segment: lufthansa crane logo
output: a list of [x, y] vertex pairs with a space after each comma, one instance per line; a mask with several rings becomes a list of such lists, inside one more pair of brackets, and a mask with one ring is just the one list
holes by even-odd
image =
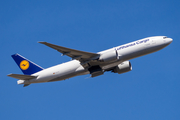
[[29, 67], [29, 62], [27, 60], [23, 60], [22, 62], [21, 60], [20, 67], [22, 70], [27, 70]]

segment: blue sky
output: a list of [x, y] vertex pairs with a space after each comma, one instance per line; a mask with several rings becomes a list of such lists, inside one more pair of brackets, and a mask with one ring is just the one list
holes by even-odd
[[[176, 0], [110, 0], [101, 0], [95, 1], [89, 0], [85, 1], [81, 0], [67, 0], [61, 1], [33, 0], [29, 1], [23, 0], [7, 0], [0, 2], [0, 42], [1, 60], [0, 64], [1, 68], [0, 93], [0, 119], [5, 120], [25, 120], [39, 119], [48, 120], [50, 119], [55, 120], [63, 119], [61, 120], [120, 120], [176, 120], [180, 120], [180, 95], [179, 66], [180, 57], [179, 53], [180, 49], [180, 29], [180, 1]], [[10, 55], [16, 53], [20, 54], [41, 66], [46, 68], [71, 60], [66, 56], [61, 57], [61, 54], [54, 50], [36, 42], [44, 41], [71, 48], [91, 52], [96, 52], [147, 37], [152, 36], [157, 36], [164, 35], [173, 38], [173, 43], [162, 50], [152, 54], [131, 60], [133, 71], [121, 75], [108, 72], [101, 76], [85, 79], [91, 75], [80, 76], [59, 82], [37, 84], [33, 84], [24, 88], [20, 85], [16, 85], [16, 80], [5, 75], [12, 73], [23, 74], [12, 59]]]

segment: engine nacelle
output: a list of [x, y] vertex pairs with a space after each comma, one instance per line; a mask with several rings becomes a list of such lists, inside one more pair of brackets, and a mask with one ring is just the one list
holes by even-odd
[[108, 51], [102, 54], [101, 55], [99, 58], [100, 61], [106, 62], [118, 60], [118, 56], [116, 50], [114, 49], [109, 51]]
[[124, 61], [126, 62], [123, 62], [114, 68], [113, 71], [115, 73], [121, 74], [127, 72], [131, 71], [132, 69], [131, 63], [128, 61]]

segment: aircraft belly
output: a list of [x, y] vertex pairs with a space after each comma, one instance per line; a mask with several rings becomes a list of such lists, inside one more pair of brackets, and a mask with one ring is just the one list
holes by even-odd
[[60, 77], [60, 78], [66, 76], [70, 75], [70, 74], [75, 72], [75, 71], [80, 65], [79, 61], [74, 60], [72, 61], [58, 65], [47, 69], [43, 71], [38, 73], [39, 74], [35, 74], [38, 76], [36, 80], [32, 80], [31, 83], [35, 83], [46, 82], [53, 80]]
[[89, 74], [89, 71], [85, 70], [84, 71], [74, 72], [72, 72], [68, 74], [54, 78], [54, 79], [48, 81], [48, 82], [59, 81], [64, 80], [77, 76], [82, 75]]

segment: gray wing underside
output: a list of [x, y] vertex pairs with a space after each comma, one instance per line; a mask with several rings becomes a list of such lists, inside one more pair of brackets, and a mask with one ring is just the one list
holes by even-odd
[[37, 78], [37, 76], [26, 75], [18, 74], [11, 74], [7, 75], [7, 76], [18, 79], [25, 80], [29, 80], [35, 78]]
[[63, 54], [61, 55], [66, 55], [72, 58], [73, 59], [79, 60], [81, 62], [85, 62], [93, 59], [94, 58], [100, 57], [99, 56], [99, 54], [89, 52], [81, 51], [77, 50], [64, 47], [60, 46], [45, 42], [38, 42], [52, 48], [60, 52], [61, 53]]

